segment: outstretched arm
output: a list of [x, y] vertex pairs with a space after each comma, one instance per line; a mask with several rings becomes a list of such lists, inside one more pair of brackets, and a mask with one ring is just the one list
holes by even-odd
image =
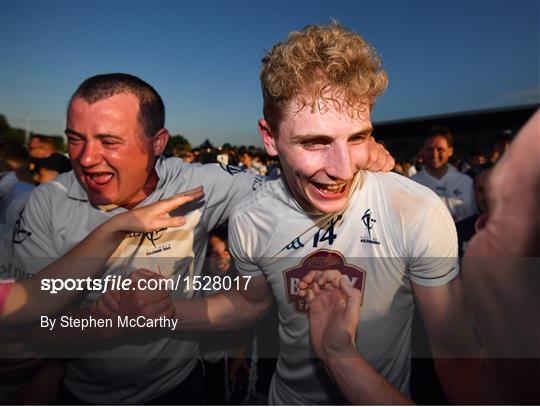
[[105, 263], [128, 232], [147, 232], [166, 227], [177, 227], [183, 225], [185, 221], [183, 217], [170, 217], [168, 213], [177, 207], [202, 197], [204, 190], [200, 187], [187, 192], [156, 203], [119, 214], [109, 220], [98, 227], [76, 246], [69, 251], [63, 256], [29, 279], [14, 283], [5, 302], [4, 308], [0, 310], [0, 325], [17, 324], [30, 322], [42, 315], [50, 315], [59, 312], [79, 295], [81, 291], [71, 290], [63, 290], [53, 295], [41, 289], [41, 283], [43, 279], [82, 279], [99, 275], [102, 271]]

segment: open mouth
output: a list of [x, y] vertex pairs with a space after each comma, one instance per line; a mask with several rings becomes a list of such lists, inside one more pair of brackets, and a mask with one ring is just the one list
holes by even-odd
[[89, 186], [93, 188], [99, 188], [105, 186], [110, 182], [113, 177], [113, 173], [109, 172], [94, 172], [90, 173], [86, 172], [85, 177]]
[[349, 183], [333, 184], [324, 184], [313, 182], [313, 185], [321, 192], [326, 195], [342, 194], [345, 190], [348, 184]]

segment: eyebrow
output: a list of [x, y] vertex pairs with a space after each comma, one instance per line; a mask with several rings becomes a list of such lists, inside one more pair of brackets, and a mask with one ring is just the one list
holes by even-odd
[[79, 136], [84, 137], [84, 134], [79, 133], [69, 128], [66, 128], [64, 132], [65, 135], [71, 134]]
[[[124, 141], [123, 140], [121, 137], [110, 134], [99, 134], [95, 136], [95, 137], [99, 139], [108, 138], [112, 138], [120, 141]], [[70, 134], [82, 137], [86, 137], [84, 134], [77, 132], [69, 128], [65, 128], [67, 129], [63, 132], [67, 135], [66, 136]]]
[[[329, 142], [333, 140], [333, 137], [323, 134], [305, 134], [303, 135], [296, 135], [292, 137], [292, 143], [298, 143], [307, 142], [316, 140], [319, 141], [325, 141]], [[348, 138], [359, 136], [367, 136], [371, 134], [374, 128], [370, 126], [348, 136]]]

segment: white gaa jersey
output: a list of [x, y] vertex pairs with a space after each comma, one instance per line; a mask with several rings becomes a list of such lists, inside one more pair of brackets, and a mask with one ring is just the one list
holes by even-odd
[[[204, 166], [184, 163], [181, 159], [160, 157], [155, 167], [159, 178], [157, 188], [138, 206], [143, 206], [202, 185], [205, 193], [204, 201], [180, 208], [184, 212], [190, 210], [182, 227], [159, 230], [149, 233], [133, 233], [126, 236], [109, 261], [107, 274], [127, 274], [142, 267], [182, 281], [188, 276], [201, 275], [206, 251], [208, 233], [218, 225], [226, 221], [233, 206], [240, 202], [260, 184], [261, 178], [244, 172], [237, 167], [213, 164]], [[142, 404], [170, 390], [181, 382], [195, 367], [199, 353], [196, 337], [167, 334], [151, 329], [136, 336], [137, 340], [127, 345], [120, 337], [117, 346], [112, 345], [106, 350], [92, 353], [85, 358], [74, 359], [67, 364], [64, 384], [77, 397], [88, 404]], [[32, 193], [16, 226], [13, 245], [16, 259], [25, 266], [25, 273], [35, 273], [73, 247], [98, 225], [125, 209], [116, 207], [101, 210], [89, 204], [86, 193], [73, 174], [69, 172], [37, 188]], [[182, 284], [174, 295], [187, 298], [197, 295], [193, 290], [193, 284]], [[101, 293], [89, 293], [87, 299], [96, 299]]]
[[448, 169], [445, 175], [439, 179], [431, 175], [424, 169], [412, 176], [411, 179], [429, 188], [433, 191], [442, 199], [449, 210], [456, 223], [477, 213], [474, 194], [473, 179], [467, 175], [459, 171], [451, 165], [448, 165]]
[[229, 223], [229, 245], [240, 273], [256, 276], [263, 273], [271, 287], [278, 306], [279, 321], [280, 355], [270, 391], [270, 402], [274, 404], [340, 404], [344, 402], [339, 392], [329, 379], [321, 363], [316, 360], [309, 341], [309, 327], [306, 303], [298, 297], [298, 282], [310, 270], [339, 269], [363, 294], [362, 314], [356, 341], [358, 351], [403, 394], [408, 395], [411, 323], [414, 307], [410, 281], [423, 286], [436, 286], [446, 284], [458, 275], [457, 250], [457, 238], [454, 223], [442, 201], [430, 190], [398, 174], [361, 172], [359, 185], [352, 193], [348, 207], [341, 215], [318, 215], [305, 213], [291, 196], [282, 179], [266, 183], [233, 211]]

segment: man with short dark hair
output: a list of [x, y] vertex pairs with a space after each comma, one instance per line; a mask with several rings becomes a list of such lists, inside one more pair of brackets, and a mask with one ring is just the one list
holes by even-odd
[[[191, 206], [184, 226], [158, 231], [152, 234], [130, 234], [121, 243], [110, 261], [108, 273], [124, 275], [141, 268], [162, 272], [164, 276], [178, 279], [201, 274], [208, 232], [227, 219], [232, 207], [258, 186], [261, 180], [245, 173], [217, 165], [203, 166], [188, 165], [178, 158], [165, 158], [161, 155], [170, 135], [164, 127], [163, 101], [152, 87], [138, 78], [124, 74], [108, 74], [88, 78], [74, 94], [68, 107], [66, 129], [68, 153], [73, 170], [39, 187], [32, 193], [20, 218], [14, 239], [14, 252], [28, 273], [35, 272], [66, 252], [85, 237], [87, 233], [117, 213], [154, 202], [201, 185], [205, 188], [205, 201]], [[200, 390], [195, 384], [200, 378], [197, 343], [193, 340], [148, 332], [140, 334], [135, 345], [119, 341], [109, 349], [93, 352], [85, 358], [74, 359], [67, 363], [64, 383], [67, 390], [66, 399], [72, 402], [98, 403], [145, 403], [153, 400], [159, 403], [182, 402], [195, 404], [200, 402]], [[75, 330], [68, 332], [55, 331], [55, 335], [93, 336], [103, 341], [108, 331], [104, 328], [94, 332]], [[182, 285], [174, 295], [190, 298], [197, 293]], [[87, 300], [96, 300], [96, 292], [87, 295]], [[77, 343], [76, 338], [64, 342]]]
[[449, 129], [440, 125], [429, 130], [424, 143], [422, 147], [421, 154], [425, 164], [423, 169], [411, 177], [411, 179], [431, 189], [442, 199], [452, 215], [455, 223], [476, 213], [476, 208], [474, 202], [473, 182], [469, 176], [460, 172], [448, 162], [453, 153], [453, 137]]

